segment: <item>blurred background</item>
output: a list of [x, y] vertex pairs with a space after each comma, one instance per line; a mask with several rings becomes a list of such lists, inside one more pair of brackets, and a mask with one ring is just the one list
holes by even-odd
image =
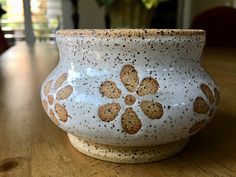
[[[0, 0], [1, 8], [0, 12], [1, 16], [0, 23], [1, 28], [0, 37], [1, 42], [0, 51], [2, 53], [8, 48], [20, 41], [27, 41], [27, 43], [32, 44], [35, 42], [44, 43], [55, 43], [55, 32], [60, 29], [95, 28], [182, 28], [199, 28], [207, 30], [207, 38], [208, 44], [216, 45], [218, 44], [231, 45], [235, 45], [236, 41], [235, 35], [236, 27], [236, 0], [213, 0], [209, 1], [203, 0]], [[217, 41], [214, 37], [218, 37]]]
[[[54, 176], [58, 177], [73, 176], [136, 176], [156, 176], [187, 177], [191, 176], [218, 177], [236, 177], [236, 143], [235, 139], [236, 129], [236, 0], [0, 0], [0, 139], [0, 177], [7, 177]], [[100, 162], [84, 156], [73, 149], [69, 142], [66, 134], [52, 123], [44, 111], [40, 100], [40, 89], [43, 82], [58, 64], [60, 58], [58, 49], [55, 43], [55, 32], [60, 29], [76, 29], [78, 28], [169, 28], [202, 29], [206, 30], [207, 43], [202, 56], [201, 64], [217, 82], [221, 92], [221, 101], [214, 119], [205, 130], [191, 139], [189, 144], [181, 154], [166, 161], [155, 163], [135, 165], [124, 165]], [[197, 82], [194, 75], [197, 64], [193, 68], [181, 66], [181, 70], [189, 72], [187, 73], [194, 76], [185, 82], [191, 85], [191, 81]], [[166, 66], [160, 73], [166, 73], [170, 71], [178, 75], [178, 68], [160, 62], [160, 66]], [[76, 63], [70, 63], [72, 77], [79, 75], [86, 70], [77, 71]], [[94, 50], [94, 55], [100, 57], [99, 52]], [[186, 58], [192, 60], [192, 56], [186, 54]], [[60, 62], [67, 67], [65, 62]], [[81, 76], [87, 76], [84, 72]], [[168, 93], [164, 90], [163, 94]]]

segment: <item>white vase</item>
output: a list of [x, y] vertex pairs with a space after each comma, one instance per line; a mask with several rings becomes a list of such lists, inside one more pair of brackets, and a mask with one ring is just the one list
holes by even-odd
[[46, 112], [55, 124], [66, 132], [73, 146], [83, 153], [96, 158], [109, 161], [123, 163], [138, 163], [149, 162], [164, 159], [178, 153], [186, 144], [190, 136], [196, 133], [210, 121], [214, 114], [219, 101], [219, 90], [215, 83], [201, 66], [200, 61], [205, 41], [205, 32], [201, 30], [190, 30], [119, 29], [115, 30], [64, 30], [57, 32], [57, 42], [60, 53], [60, 59], [59, 63], [42, 85], [41, 94], [42, 102]]

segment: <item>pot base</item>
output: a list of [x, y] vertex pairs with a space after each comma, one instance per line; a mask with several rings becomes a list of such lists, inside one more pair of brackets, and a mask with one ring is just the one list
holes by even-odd
[[99, 144], [90, 141], [86, 139], [80, 138], [68, 133], [68, 136], [71, 143], [77, 150], [84, 154], [97, 159], [113, 162], [118, 163], [144, 163], [162, 160], [170, 157], [176, 154], [182, 150], [188, 142], [188, 138], [162, 145], [155, 146], [137, 147], [133, 147], [115, 146]]

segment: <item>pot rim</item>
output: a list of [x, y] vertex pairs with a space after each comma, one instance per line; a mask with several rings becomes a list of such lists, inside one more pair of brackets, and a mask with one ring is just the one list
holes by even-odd
[[57, 37], [58, 36], [85, 36], [104, 37], [149, 37], [168, 36], [197, 36], [195, 35], [205, 36], [206, 32], [204, 30], [200, 29], [67, 29], [65, 30], [60, 30], [56, 32]]

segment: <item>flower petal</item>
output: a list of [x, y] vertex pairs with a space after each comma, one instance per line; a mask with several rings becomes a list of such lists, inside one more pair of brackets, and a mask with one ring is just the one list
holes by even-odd
[[220, 92], [215, 88], [214, 87], [214, 91], [216, 103], [217, 106], [219, 104], [220, 96]]
[[137, 91], [137, 94], [140, 96], [144, 96], [150, 94], [154, 94], [158, 91], [159, 87], [159, 85], [156, 79], [155, 79], [151, 77], [146, 77], [148, 78], [144, 78], [141, 82], [139, 87]]
[[56, 81], [54, 88], [55, 89], [59, 88], [67, 78], [68, 76], [68, 74], [67, 73], [63, 73], [63, 75], [62, 73]]
[[42, 100], [42, 104], [45, 111], [46, 113], [48, 109], [48, 104], [46, 100]]
[[66, 109], [65, 106], [61, 105], [57, 103], [56, 104], [54, 109], [55, 111], [58, 115], [61, 121], [66, 122], [68, 118], [68, 114]]
[[52, 105], [54, 100], [53, 96], [52, 95], [48, 95], [48, 101], [50, 105]]
[[126, 89], [130, 92], [134, 92], [136, 90], [139, 83], [139, 80], [137, 72], [133, 66], [131, 65], [125, 65], [122, 69], [120, 75], [121, 82], [123, 83]]
[[208, 122], [206, 120], [203, 120], [199, 121], [192, 126], [189, 131], [190, 134], [194, 134], [201, 130], [206, 124]]
[[72, 93], [73, 91], [73, 87], [70, 85], [68, 85], [64, 87], [57, 92], [56, 99], [59, 100], [67, 99]]
[[54, 113], [52, 109], [50, 109], [50, 116], [53, 122], [57, 125], [59, 125], [57, 118], [56, 118]]
[[119, 104], [117, 103], [109, 103], [104, 105], [103, 105], [99, 107], [98, 114], [101, 120], [106, 121], [104, 122], [109, 122], [115, 119], [117, 116], [121, 108]]
[[214, 97], [213, 93], [209, 87], [209, 86], [205, 84], [201, 84], [200, 88], [201, 88], [202, 91], [206, 96], [210, 102], [211, 103], [215, 102], [214, 101]]
[[136, 100], [136, 98], [135, 97], [131, 95], [127, 95], [126, 97], [125, 95], [124, 101], [126, 105], [130, 106], [134, 104]]
[[194, 108], [194, 112], [202, 114], [207, 114], [207, 112], [208, 112], [210, 108], [207, 102], [201, 97], [197, 97], [195, 100], [193, 108]]
[[133, 134], [137, 133], [140, 129], [142, 125], [142, 124], [136, 113], [134, 112], [132, 108], [127, 108], [122, 116], [121, 121], [121, 122], [124, 132], [131, 134]]
[[145, 115], [152, 119], [159, 119], [163, 116], [164, 112], [162, 104], [158, 103], [159, 102], [149, 101], [142, 101], [140, 106]]
[[208, 115], [210, 118], [213, 117], [214, 112], [215, 112], [214, 108], [211, 108], [211, 109]]
[[52, 82], [52, 80], [51, 80], [47, 82], [44, 87], [44, 94], [47, 96], [49, 93], [51, 88]]
[[112, 99], [116, 99], [120, 97], [121, 93], [121, 91], [113, 81], [106, 81], [102, 83], [100, 87], [100, 92], [102, 95], [107, 97], [108, 98]]

